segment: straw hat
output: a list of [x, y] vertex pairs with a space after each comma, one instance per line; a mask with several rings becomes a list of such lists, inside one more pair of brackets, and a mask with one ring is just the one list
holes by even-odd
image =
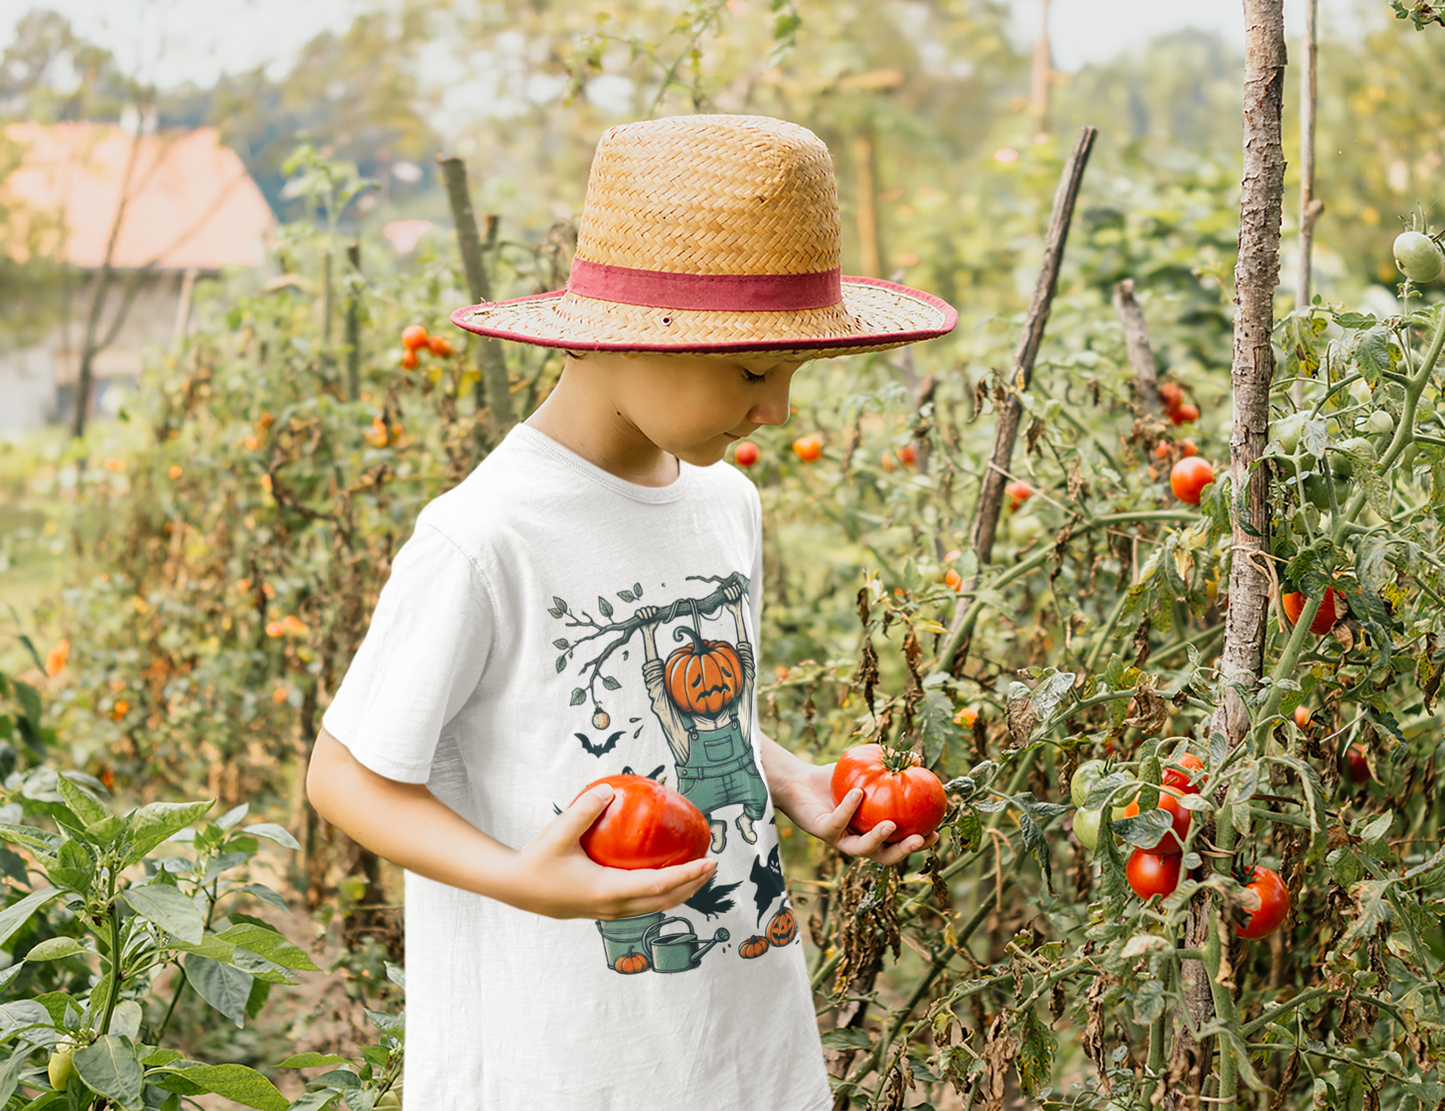
[[957, 311], [936, 297], [895, 283], [840, 275], [840, 212], [829, 151], [813, 133], [796, 124], [761, 116], [695, 115], [638, 122], [612, 128], [601, 138], [591, 170], [568, 288], [530, 297], [463, 308], [451, 315], [454, 324], [481, 335], [572, 350], [610, 350], [713, 354], [765, 351], [814, 358], [889, 348], [946, 334], [957, 324]]

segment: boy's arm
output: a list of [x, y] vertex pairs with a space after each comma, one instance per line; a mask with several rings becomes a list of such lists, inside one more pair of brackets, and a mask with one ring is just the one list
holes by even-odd
[[611, 787], [602, 786], [587, 792], [520, 849], [510, 848], [477, 829], [436, 798], [424, 785], [399, 782], [379, 775], [357, 761], [348, 748], [322, 728], [312, 753], [307, 776], [307, 795], [318, 813], [366, 848], [419, 875], [549, 917], [613, 919], [669, 909], [692, 897], [712, 876], [716, 864], [706, 859], [659, 870], [626, 870], [602, 867], [589, 859], [578, 841], [612, 799]]
[[881, 823], [866, 834], [860, 835], [849, 831], [848, 824], [864, 795], [856, 787], [835, 807], [832, 800], [831, 781], [833, 765], [819, 766], [808, 763], [780, 746], [765, 734], [760, 734], [763, 771], [775, 806], [799, 827], [848, 855], [866, 857], [878, 863], [889, 865], [900, 863], [909, 855], [937, 842], [937, 833], [925, 837], [915, 834], [896, 844], [884, 843], [897, 827], [891, 822]]

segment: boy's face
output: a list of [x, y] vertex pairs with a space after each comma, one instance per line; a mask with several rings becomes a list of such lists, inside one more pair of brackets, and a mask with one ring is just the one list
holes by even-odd
[[732, 357], [605, 353], [587, 355], [596, 382], [604, 384], [624, 434], [645, 441], [692, 464], [705, 467], [722, 460], [729, 444], [751, 435], [761, 425], [784, 425], [790, 416], [789, 395], [791, 379], [803, 362], [764, 354]]

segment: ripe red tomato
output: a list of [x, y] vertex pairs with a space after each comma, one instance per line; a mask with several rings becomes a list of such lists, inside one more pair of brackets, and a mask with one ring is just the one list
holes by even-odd
[[1277, 873], [1270, 869], [1255, 865], [1246, 888], [1256, 893], [1261, 898], [1261, 906], [1237, 932], [1240, 938], [1253, 940], [1265, 937], [1279, 927], [1288, 915], [1291, 903], [1287, 887]]
[[1171, 415], [1179, 409], [1183, 403], [1183, 391], [1181, 386], [1172, 382], [1166, 382], [1159, 386], [1159, 394], [1167, 414]]
[[947, 809], [947, 801], [941, 782], [934, 773], [921, 766], [915, 754], [902, 754], [898, 759], [912, 761], [893, 771], [884, 762], [896, 757], [877, 743], [854, 746], [840, 758], [832, 773], [831, 788], [835, 806], [854, 788], [861, 788], [865, 794], [850, 822], [850, 827], [859, 833], [867, 833], [882, 821], [892, 821], [897, 825], [891, 841], [903, 841], [915, 833], [926, 837], [938, 827]]
[[428, 333], [424, 326], [417, 324], [413, 324], [404, 329], [401, 337], [403, 345], [409, 351], [415, 351], [422, 346], [428, 343]]
[[823, 450], [823, 438], [816, 433], [797, 438], [792, 445], [793, 450], [800, 460], [807, 462], [813, 462], [820, 458]]
[[1130, 857], [1126, 865], [1126, 877], [1131, 887], [1139, 898], [1146, 900], [1154, 895], [1167, 896], [1177, 888], [1181, 872], [1182, 856], [1178, 853], [1164, 854], [1137, 848]]
[[[1175, 796], [1160, 789], [1158, 807], [1171, 815], [1173, 825], [1171, 830], [1165, 832], [1158, 844], [1150, 851], [1160, 854], [1181, 854], [1191, 821], [1191, 812], [1183, 807]], [[1141, 812], [1137, 800], [1128, 805], [1119, 816], [1126, 818], [1136, 816]]]
[[1203, 489], [1214, 481], [1215, 475], [1212, 466], [1204, 460], [1194, 456], [1180, 459], [1173, 467], [1170, 474], [1170, 485], [1174, 494], [1179, 500], [1191, 505], [1200, 505]]
[[748, 440], [744, 440], [739, 442], [734, 451], [734, 460], [737, 465], [745, 468], [749, 468], [756, 464], [760, 457], [760, 451], [756, 444]]
[[1181, 766], [1183, 771], [1173, 768], [1164, 768], [1162, 776], [1163, 785], [1187, 794], [1199, 793], [1203, 779], [1204, 763], [1194, 754], [1186, 752], [1171, 761]]
[[897, 455], [898, 462], [905, 466], [911, 467], [916, 463], [916, 455], [915, 450], [911, 444], [907, 444], [898, 450]]
[[1178, 442], [1182, 453], [1186, 457], [1192, 457], [1197, 455], [1197, 447], [1191, 439], [1186, 438]]
[[1172, 422], [1177, 425], [1194, 422], [1199, 419], [1200, 411], [1197, 406], [1190, 404], [1184, 404], [1169, 414]]
[[1350, 745], [1346, 753], [1346, 762], [1349, 775], [1352, 782], [1358, 785], [1364, 785], [1370, 781], [1370, 771], [1365, 746], [1359, 741]]
[[1016, 511], [1034, 493], [1033, 488], [1027, 483], [1017, 479], [1005, 486], [1005, 492], [1010, 499], [1010, 511]]
[[436, 357], [443, 358], [451, 357], [455, 352], [454, 347], [450, 340], [442, 336], [429, 336], [426, 341], [426, 345], [431, 354]]
[[709, 825], [701, 810], [675, 790], [642, 775], [621, 775], [607, 776], [590, 783], [577, 797], [600, 784], [609, 784], [615, 792], [613, 800], [579, 840], [587, 855], [602, 866], [627, 869], [663, 868], [703, 858], [712, 840]]
[[[1318, 636], [1328, 634], [1338, 620], [1337, 608], [1335, 604], [1335, 593], [1332, 587], [1328, 589], [1310, 625], [1310, 632]], [[1301, 592], [1286, 592], [1281, 597], [1281, 607], [1291, 625], [1296, 623], [1304, 609], [1306, 598]]]

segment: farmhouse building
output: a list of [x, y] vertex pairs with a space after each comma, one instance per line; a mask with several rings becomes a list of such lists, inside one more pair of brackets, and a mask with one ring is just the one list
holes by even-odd
[[16, 340], [11, 329], [0, 335], [0, 432], [70, 418], [89, 313], [107, 254], [113, 274], [96, 338], [107, 342], [92, 360], [92, 407], [108, 411], [107, 393], [138, 378], [144, 355], [178, 343], [187, 325], [194, 283], [231, 267], [262, 267], [275, 217], [235, 152], [223, 145], [216, 128], [156, 132], [142, 127], [72, 121], [53, 125], [21, 123], [5, 127], [5, 137], [22, 149], [20, 166], [0, 183], [11, 216], [2, 247], [14, 262], [24, 264], [42, 258], [63, 264], [55, 326], [42, 335]]

